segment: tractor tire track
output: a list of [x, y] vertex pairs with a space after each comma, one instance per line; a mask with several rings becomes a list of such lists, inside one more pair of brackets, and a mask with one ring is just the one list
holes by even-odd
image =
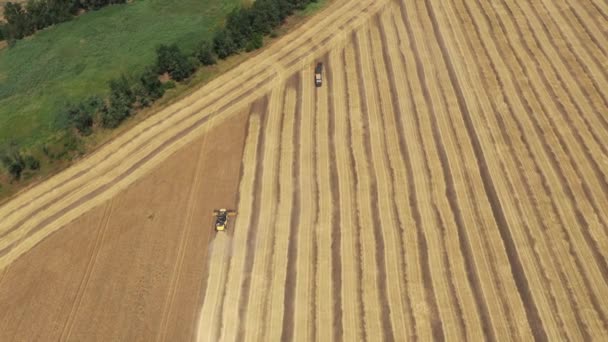
[[193, 179], [188, 201], [189, 205], [187, 210], [185, 219], [183, 222], [184, 226], [184, 230], [181, 235], [177, 252], [177, 259], [170, 280], [171, 284], [169, 287], [168, 292], [162, 311], [163, 313], [158, 334], [157, 340], [166, 340], [167, 328], [167, 323], [172, 310], [175, 297], [185, 255], [185, 248], [190, 234], [196, 201], [195, 202], [196, 191], [200, 185], [200, 176], [201, 162], [203, 158], [202, 153], [205, 149], [208, 139], [203, 139], [197, 158], [196, 166], [194, 172], [194, 179]]
[[107, 231], [113, 208], [112, 201], [109, 201], [104, 208], [103, 214], [99, 226], [97, 235], [93, 249], [84, 274], [82, 278], [67, 318], [64, 324], [59, 340], [64, 341], [68, 341], [72, 332], [73, 326], [85, 292], [87, 287], [96, 262]]

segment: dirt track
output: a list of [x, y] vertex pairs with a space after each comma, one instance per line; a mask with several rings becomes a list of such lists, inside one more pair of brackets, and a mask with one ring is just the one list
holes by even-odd
[[[13, 334], [35, 321], [42, 329], [30, 332], [78, 340], [86, 335], [171, 340], [194, 336], [203, 341], [348, 340], [576, 340], [605, 339], [608, 334], [608, 163], [608, 72], [608, 5], [598, 0], [544, 0], [527, 3], [512, 1], [336, 1], [328, 10], [260, 55], [146, 121], [73, 168], [23, 194], [0, 209], [0, 295], [3, 312], [0, 330]], [[127, 235], [144, 228], [130, 206], [140, 195], [167, 206], [157, 209], [180, 221], [199, 195], [191, 180], [172, 183], [165, 193], [153, 193], [147, 182], [166, 180], [175, 159], [184, 157], [187, 165], [196, 165], [196, 140], [211, 141], [209, 130], [233, 121], [241, 122], [244, 142], [235, 226], [229, 235], [217, 235], [207, 262], [202, 253], [191, 257], [181, 245], [190, 243], [179, 222], [180, 233], [160, 230], [143, 240]], [[69, 240], [94, 252], [105, 239], [100, 229], [109, 215], [123, 239], [109, 245], [111, 258], [91, 258], [107, 279], [115, 279], [119, 287], [107, 289], [82, 259], [70, 254], [75, 265], [67, 277], [57, 277], [57, 285], [37, 283], [54, 273], [29, 271], [58, 245], [70, 250]], [[316, 60], [326, 62], [325, 86], [314, 89], [312, 71]], [[183, 289], [189, 282], [172, 274], [187, 274], [203, 285], [203, 292]], [[59, 297], [48, 297], [51, 288], [79, 301], [75, 311]], [[42, 307], [64, 313], [51, 322], [36, 314]], [[32, 279], [33, 285], [13, 294], [22, 279]], [[153, 257], [150, 264], [127, 263], [147, 254]], [[134, 242], [140, 254], [123, 256]], [[78, 282], [97, 286], [85, 292]], [[188, 304], [187, 293], [201, 299]], [[60, 255], [55, 267], [66, 267]], [[141, 211], [155, 206], [144, 202]], [[31, 247], [62, 227], [35, 248]], [[155, 305], [166, 308], [155, 315]]]

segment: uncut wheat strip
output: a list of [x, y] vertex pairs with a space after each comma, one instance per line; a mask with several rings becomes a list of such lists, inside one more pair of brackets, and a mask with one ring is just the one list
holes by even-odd
[[[503, 56], [507, 58], [515, 47], [511, 46], [504, 51], [500, 52], [493, 59], [498, 65], [499, 72], [498, 73], [500, 78], [508, 78], [510, 75], [504, 75], [504, 70], [510, 70], [505, 66], [500, 64], [502, 62], [498, 57], [498, 55]], [[573, 266], [574, 268], [570, 270], [565, 271], [566, 276], [570, 278], [581, 278], [579, 277], [575, 277], [579, 274], [576, 271], [576, 267], [572, 264], [572, 260], [568, 257], [564, 256], [564, 258], [560, 264], [564, 266]], [[508, 102], [513, 102], [515, 112], [513, 113], [516, 117], [519, 116], [518, 113], [525, 113], [527, 112], [517, 105], [519, 105], [517, 99]], [[544, 133], [543, 134], [543, 140], [551, 137], [550, 129], [545, 128], [541, 129]], [[562, 185], [563, 181], [558, 179], [551, 188], [553, 189], [558, 188]], [[597, 322], [598, 318], [596, 317], [589, 317], [585, 317], [585, 322]], [[573, 284], [576, 288], [585, 288], [580, 279], [577, 279], [578, 283]], [[573, 217], [569, 219], [571, 220], [566, 219], [568, 226], [572, 227], [572, 224], [576, 224]], [[512, 91], [519, 92], [519, 90], [513, 90], [509, 81], [508, 80], [505, 82], [505, 87], [510, 88]], [[527, 136], [534, 136], [535, 132], [532, 130], [527, 133], [523, 133]], [[552, 146], [558, 145], [558, 142], [553, 142], [549, 141], [547, 145]], [[531, 147], [535, 146], [538, 139], [532, 139]], [[563, 198], [567, 195], [558, 192], [557, 197]], [[543, 193], [541, 189], [539, 189], [533, 193], [536, 194], [541, 194]], [[523, 127], [529, 127], [530, 123], [525, 123], [526, 120], [521, 120], [524, 121]], [[541, 166], [538, 169], [546, 171], [548, 168]], [[583, 314], [589, 313], [589, 310], [584, 310]], [[587, 301], [583, 307], [588, 307], [586, 306], [590, 304]], [[562, 167], [560, 168], [564, 169], [564, 163], [561, 163]], [[551, 185], [551, 178], [547, 178], [549, 179], [549, 185]], [[508, 121], [512, 116], [507, 116]], [[542, 117], [541, 115], [539, 118], [542, 123]], [[558, 207], [563, 201], [558, 202]], [[566, 229], [567, 234], [571, 229]], [[493, 49], [489, 49], [490, 53], [492, 53]], [[559, 153], [553, 152], [551, 153], [559, 155]], [[581, 242], [575, 242], [575, 246], [576, 245]], [[493, 41], [491, 41], [489, 45], [492, 45]], [[495, 98], [497, 96], [491, 96], [491, 98]], [[536, 125], [533, 121], [531, 125]], [[549, 198], [544, 201], [550, 201]], [[567, 319], [565, 320], [568, 322], [571, 320]], [[555, 171], [559, 173], [559, 169]], [[563, 232], [559, 232], [557, 233], [563, 234]], [[550, 259], [554, 259], [553, 255]], [[582, 299], [578, 298], [581, 300], [585, 300], [584, 298]], [[580, 199], [576, 202], [580, 202]], [[532, 151], [534, 154], [534, 149]], [[597, 327], [593, 329], [594, 331]], [[550, 99], [547, 101], [551, 101]]]
[[314, 126], [315, 114], [312, 84], [313, 76], [310, 65], [301, 71], [300, 88], [302, 92], [300, 137], [299, 145], [300, 153], [299, 187], [301, 208], [299, 216], [298, 229], [296, 270], [297, 269], [295, 296], [294, 339], [298, 341], [309, 341], [314, 338], [311, 331], [313, 306], [311, 300], [314, 289], [313, 258], [312, 242], [313, 238], [312, 231], [315, 216], [318, 211], [315, 199], [317, 191], [314, 174]]
[[353, 161], [350, 154], [351, 145], [349, 138], [349, 125], [350, 113], [346, 99], [347, 93], [345, 82], [346, 74], [344, 66], [344, 50], [340, 49], [330, 54], [331, 72], [337, 76], [332, 78], [334, 93], [335, 132], [336, 160], [340, 198], [340, 227], [332, 227], [341, 230], [341, 262], [342, 272], [341, 276], [342, 282], [341, 290], [342, 301], [341, 305], [343, 313], [343, 331], [342, 340], [347, 341], [360, 341], [363, 337], [363, 327], [360, 323], [363, 316], [362, 308], [359, 304], [360, 284], [357, 269], [358, 252], [356, 248], [355, 217], [354, 219], [355, 207], [353, 200], [354, 187], [352, 169]]
[[[531, 277], [534, 283], [541, 283], [538, 277], [539, 272], [535, 263], [533, 253], [527, 246], [527, 239], [522, 231], [516, 229], [512, 230], [508, 227], [521, 227], [525, 218], [517, 216], [514, 204], [507, 195], [511, 192], [507, 183], [507, 177], [504, 173], [505, 169], [499, 167], [500, 161], [496, 159], [496, 154], [492, 145], [483, 144], [479, 145], [480, 153], [476, 155], [483, 163], [483, 167], [488, 167], [488, 175], [493, 179], [483, 185], [496, 189], [498, 196], [498, 205], [496, 214], [503, 214], [506, 226], [500, 226], [500, 222], [496, 222], [503, 231], [498, 237], [494, 232], [494, 241], [501, 241], [503, 233], [507, 239], [513, 239], [513, 244], [509, 240], [491, 244], [489, 248], [495, 248], [502, 245], [518, 254], [508, 254], [508, 263], [513, 267], [520, 265], [525, 272], [527, 277]], [[463, 86], [459, 84], [481, 84], [476, 69], [470, 70], [463, 70], [462, 66], [468, 66], [463, 60], [470, 60], [473, 56], [468, 55], [469, 48], [462, 38], [467, 36], [461, 31], [458, 21], [450, 30], [446, 27], [440, 26], [441, 34], [451, 39], [445, 39], [445, 50], [452, 62], [455, 86], [462, 92], [463, 102], [469, 112], [464, 114], [464, 120], [470, 120], [472, 127], [471, 138], [478, 142], [481, 136], [482, 141], [492, 141], [491, 132], [485, 128], [486, 124], [482, 121], [483, 117], [468, 114], [472, 113], [491, 113], [492, 111], [485, 94], [478, 95], [480, 88]], [[528, 301], [522, 301], [526, 307], [526, 315], [533, 315], [540, 308], [543, 326], [537, 327], [543, 330], [532, 332], [541, 338], [545, 334], [545, 330], [549, 330], [549, 337], [554, 339], [560, 337], [555, 333], [557, 325], [550, 311], [546, 296], [541, 287], [530, 287], [526, 278], [524, 278], [524, 283], [518, 283], [518, 288], [525, 293], [531, 291], [534, 302]], [[440, 17], [441, 22], [448, 22], [445, 17], [453, 19], [454, 13]], [[511, 277], [507, 269], [501, 269], [500, 274], [504, 277]], [[518, 316], [517, 319], [521, 319], [525, 316]], [[495, 217], [491, 220], [499, 219], [501, 217]], [[489, 177], [482, 174], [482, 178]], [[510, 295], [508, 292], [502, 295]]]
[[293, 176], [294, 150], [293, 138], [295, 125], [294, 117], [296, 110], [296, 87], [287, 87], [285, 94], [285, 103], [283, 112], [284, 122], [280, 145], [281, 153], [279, 171], [279, 183], [280, 191], [277, 212], [275, 241], [272, 268], [272, 281], [269, 287], [271, 297], [267, 301], [269, 306], [269, 326], [264, 337], [264, 341], [277, 341], [281, 339], [284, 312], [285, 286], [287, 267], [289, 237], [289, 228], [292, 214], [293, 204], [294, 181]]
[[[234, 341], [239, 323], [239, 300], [241, 295], [243, 280], [245, 276], [245, 261], [248, 249], [253, 247], [248, 244], [248, 237], [253, 215], [258, 213], [253, 213], [255, 197], [255, 179], [261, 177], [256, 171], [259, 156], [258, 152], [261, 129], [261, 113], [252, 111], [250, 115], [249, 124], [242, 161], [243, 171], [239, 187], [239, 201], [237, 205], [238, 212], [233, 231], [232, 256], [230, 261], [229, 274], [227, 279], [223, 305], [222, 327], [220, 336], [220, 340], [227, 341]], [[206, 319], [202, 315], [201, 320]]]
[[[591, 233], [601, 247], [599, 249], [601, 254], [607, 245], [606, 237], [602, 228], [602, 222], [598, 222], [600, 211], [596, 208], [608, 207], [608, 203], [603, 198], [600, 185], [596, 183], [595, 177], [587, 177], [583, 179], [583, 174], [588, 175], [593, 174], [588, 161], [580, 158], [584, 151], [578, 147], [571, 133], [569, 122], [554, 124], [550, 122], [550, 127], [542, 128], [544, 132], [543, 139], [547, 140], [546, 144], [556, 157], [556, 165], [559, 161], [560, 169], [567, 180], [560, 180], [564, 185], [569, 187], [577, 200], [572, 204], [583, 212], [585, 220], [589, 223]], [[537, 79], [536, 71], [525, 70], [525, 74], [529, 75], [536, 88], [541, 88], [528, 101], [533, 107], [538, 101], [551, 111], [555, 111], [552, 97], [543, 90], [541, 81]], [[503, 54], [507, 55], [512, 51], [518, 54], [519, 48], [511, 45], [504, 50]], [[544, 116], [535, 116], [540, 124], [544, 123]], [[556, 125], [559, 136], [556, 139], [552, 132]], [[534, 112], [545, 114], [546, 110], [535, 109]], [[521, 56], [520, 61], [529, 59], [534, 57], [526, 56]], [[589, 182], [593, 190], [589, 190], [589, 186], [585, 186], [584, 182]], [[595, 205], [590, 205], [591, 199], [600, 203]], [[575, 276], [579, 273], [567, 272], [566, 274]], [[565, 152], [559, 147], [564, 147], [568, 150]], [[591, 191], [591, 198], [586, 197]], [[523, 73], [519, 70], [514, 71], [518, 73]], [[586, 304], [581, 306], [587, 308]]]
[[401, 283], [401, 264], [401, 251], [399, 247], [400, 239], [397, 232], [398, 226], [397, 218], [392, 203], [392, 194], [393, 184], [389, 172], [389, 165], [386, 154], [395, 153], [394, 149], [387, 149], [384, 140], [385, 127], [383, 121], [382, 115], [392, 116], [392, 107], [387, 111], [382, 111], [377, 90], [378, 86], [388, 94], [388, 78], [379, 79], [374, 70], [374, 64], [381, 68], [385, 68], [383, 61], [376, 55], [372, 55], [371, 51], [377, 52], [381, 48], [378, 43], [379, 35], [370, 36], [369, 30], [376, 26], [372, 24], [366, 27], [358, 37], [358, 44], [360, 52], [362, 67], [366, 75], [363, 79], [363, 90], [368, 103], [369, 128], [368, 128], [371, 140], [373, 173], [376, 180], [378, 193], [377, 204], [378, 211], [381, 213], [379, 225], [375, 225], [373, 229], [380, 229], [384, 243], [384, 249], [385, 269], [381, 275], [386, 277], [385, 284], [390, 306], [384, 310], [390, 310], [390, 316], [393, 332], [392, 340], [404, 340], [407, 335], [407, 330], [404, 316], [405, 312], [401, 296], [405, 292], [404, 287]]
[[[557, 8], [554, 1], [548, 1], [542, 0], [543, 6], [547, 13], [550, 20], [542, 20], [546, 23], [551, 20], [562, 33], [565, 39], [582, 61], [584, 67], [588, 68], [598, 83], [600, 91], [606, 89], [607, 81], [606, 82], [608, 64], [608, 60], [601, 50], [596, 47], [588, 37], [582, 35], [576, 30], [577, 26], [572, 21], [567, 18], [569, 11]], [[587, 25], [592, 24], [592, 21], [586, 24]], [[603, 57], [598, 60], [597, 56]]]
[[314, 338], [318, 341], [333, 341], [334, 337], [333, 330], [334, 324], [333, 301], [334, 296], [332, 282], [332, 234], [334, 229], [339, 229], [339, 227], [332, 227], [332, 220], [333, 208], [331, 191], [333, 191], [330, 180], [329, 132], [328, 101], [328, 86], [316, 88], [316, 144], [318, 196], [319, 213], [314, 226], [317, 247], [316, 298], [316, 334]]
[[[570, 334], [570, 338], [579, 339], [583, 338], [577, 326], [578, 319], [570, 302], [570, 294], [562, 288], [564, 280], [559, 265], [553, 261], [556, 257], [553, 250], [540, 230], [552, 229], [552, 225], [560, 224], [548, 222], [551, 209], [546, 207], [547, 201], [538, 200], [543, 193], [543, 189], [528, 190], [535, 187], [531, 184], [540, 184], [538, 169], [534, 163], [526, 145], [519, 138], [519, 127], [509, 118], [516, 113], [510, 112], [504, 113], [499, 109], [497, 115], [503, 117], [503, 121], [499, 123], [490, 117], [490, 126], [504, 127], [505, 132], [514, 133], [507, 146], [513, 146], [513, 155], [519, 162], [514, 164], [511, 160], [507, 165], [515, 165], [514, 168], [529, 170], [526, 174], [516, 174], [515, 184], [519, 199], [517, 203], [522, 216], [527, 218], [530, 228], [525, 228], [534, 239], [540, 262], [546, 275], [548, 289], [554, 298], [554, 309], [563, 317], [562, 321], [569, 327], [565, 333]], [[499, 108], [506, 107], [505, 100], [501, 92], [501, 87], [492, 76], [490, 81], [484, 79], [483, 87], [488, 93], [487, 97], [499, 102]], [[486, 60], [483, 56], [483, 52], [477, 52], [480, 60], [479, 66], [482, 70], [488, 68]], [[473, 46], [483, 46], [482, 42], [472, 41]], [[483, 73], [489, 75], [495, 75], [489, 71]], [[469, 17], [461, 20], [470, 21]], [[490, 32], [485, 28], [482, 32]], [[507, 109], [511, 110], [510, 104]]]
[[[548, 101], [549, 110], [547, 114], [559, 112], [565, 121], [565, 125], [556, 125], [562, 135], [570, 136], [574, 133], [584, 146], [575, 152], [570, 153], [571, 157], [577, 159], [586, 156], [588, 161], [583, 163], [579, 161], [574, 165], [582, 163], [581, 167], [589, 167], [589, 162], [593, 162], [595, 170], [591, 172], [585, 172], [588, 176], [594, 173], [595, 177], [586, 177], [582, 180], [587, 183], [591, 183], [589, 189], [594, 193], [592, 198], [596, 201], [606, 201], [608, 194], [602, 189], [606, 189], [606, 175], [608, 175], [608, 158], [605, 147], [601, 145], [603, 140], [608, 139], [608, 131], [602, 128], [602, 123], [598, 121], [596, 115], [589, 115], [589, 108], [579, 106], [577, 102], [571, 103], [572, 96], [583, 96], [582, 94], [570, 93], [562, 87], [552, 87], [551, 89], [559, 98], [559, 103]], [[564, 78], [559, 67], [554, 65], [554, 57], [540, 52], [536, 52], [534, 56], [537, 63], [537, 68], [548, 80], [549, 85], [562, 84], [567, 86], [567, 82], [558, 82]], [[607, 216], [600, 211], [599, 215], [603, 215], [604, 223]], [[568, 148], [576, 148], [576, 145], [568, 144]], [[542, 65], [549, 65], [551, 68], [542, 68]], [[538, 51], [531, 47], [529, 51]], [[529, 40], [530, 35], [524, 35]], [[572, 126], [577, 129], [567, 129]], [[591, 131], [591, 136], [585, 132]], [[582, 178], [578, 175], [577, 180]], [[530, 75], [535, 76], [536, 72]], [[566, 80], [569, 80], [566, 73]]]
[[[134, 136], [141, 137], [138, 141], [145, 137], [153, 136], [164, 129], [154, 127], [161, 123], [167, 125], [182, 119], [184, 111], [190, 113], [200, 111], [204, 104], [208, 105], [218, 99], [231, 99], [223, 90], [230, 91], [241, 89], [245, 80], [245, 76], [257, 69], [258, 73], [267, 69], [259, 66], [258, 60], [266, 60], [261, 56], [278, 58], [277, 54], [271, 48], [253, 59], [248, 63], [244, 63], [237, 67], [238, 73], [234, 71], [221, 76], [195, 93], [161, 111], [156, 115], [147, 119], [126, 134], [119, 137], [111, 142], [99, 151], [86, 159], [89, 163], [79, 163], [45, 182], [27, 191], [2, 207], [0, 211], [6, 219], [2, 222], [7, 225], [11, 222], [7, 219], [15, 214], [23, 212], [26, 214], [43, 200], [48, 200], [60, 193], [59, 189], [49, 190], [52, 188], [69, 180], [69, 187], [75, 187], [74, 179], [86, 184], [86, 180], [74, 176], [89, 170], [88, 164], [97, 165], [93, 170], [99, 174], [103, 174], [102, 170], [104, 166], [109, 165], [110, 161], [115, 162], [117, 158], [116, 152], [120, 151], [122, 156], [134, 143], [126, 143]], [[283, 53], [287, 55], [297, 47], [308, 53], [312, 50], [304, 38], [310, 36], [310, 28], [305, 34], [293, 35], [297, 38], [284, 46], [290, 46], [291, 49]], [[325, 22], [338, 26], [342, 23], [341, 18], [349, 18], [342, 9], [331, 12]], [[262, 77], [250, 82], [249, 88], [260, 86], [252, 82], [259, 82]], [[16, 210], [24, 205], [27, 210]], [[31, 198], [26, 198], [26, 193], [32, 194]], [[220, 107], [218, 103], [211, 109]], [[208, 89], [214, 89], [214, 92], [208, 92]], [[301, 45], [294, 45], [296, 41]], [[233, 77], [236, 73], [240, 77]], [[172, 115], [177, 111], [179, 115]]]
[[[464, 321], [466, 321], [467, 339], [474, 340], [479, 340], [484, 338], [483, 330], [481, 326], [480, 318], [478, 312], [471, 288], [467, 281], [462, 281], [467, 279], [467, 271], [464, 265], [463, 257], [459, 248], [458, 240], [463, 238], [458, 236], [458, 232], [452, 232], [453, 238], [446, 239], [452, 246], [452, 251], [450, 261], [457, 265], [451, 267], [456, 269], [454, 276], [454, 281], [459, 282], [457, 286], [459, 299], [463, 306]], [[393, 117], [387, 116], [386, 126], [389, 133], [387, 137], [391, 138], [395, 145], [394, 152], [389, 153], [389, 156], [399, 153], [397, 130], [395, 131], [396, 123]], [[392, 25], [388, 25], [388, 30], [392, 35], [385, 49], [391, 46], [397, 47], [398, 45], [392, 41], [396, 35], [393, 30]], [[382, 21], [385, 25], [391, 22], [393, 18], [387, 12], [383, 14]], [[390, 97], [382, 102], [385, 104], [384, 113], [392, 110]], [[381, 97], [387, 97], [392, 92], [388, 89], [382, 89], [382, 86], [380, 90]], [[388, 78], [384, 69], [380, 68], [380, 74], [383, 79]], [[381, 62], [384, 58], [382, 56], [377, 55], [374, 59]], [[379, 46], [375, 46], [372, 51], [380, 52], [382, 50]], [[393, 168], [405, 167], [401, 165]], [[388, 83], [385, 81], [379, 83], [383, 84]], [[396, 73], [402, 74], [400, 70]], [[375, 34], [379, 34], [376, 30]]]
[[265, 128], [265, 143], [263, 155], [263, 171], [261, 182], [260, 211], [255, 214], [260, 217], [257, 226], [254, 257], [248, 300], [246, 307], [247, 315], [245, 337], [246, 341], [257, 341], [263, 338], [263, 330], [269, 322], [263, 310], [266, 303], [266, 299], [273, 295], [268, 290], [269, 286], [268, 271], [273, 249], [272, 243], [276, 227], [278, 183], [277, 177], [280, 154], [281, 131], [283, 112], [283, 106], [285, 87], [285, 83], [279, 83], [270, 95], [267, 124]]
[[357, 252], [360, 256], [360, 278], [363, 303], [364, 323], [365, 321], [364, 331], [368, 340], [373, 336], [383, 336], [381, 317], [381, 308], [379, 300], [379, 290], [376, 286], [378, 270], [375, 255], [375, 237], [372, 230], [376, 227], [372, 219], [370, 204], [370, 192], [371, 184], [369, 178], [364, 136], [366, 132], [363, 126], [363, 115], [360, 101], [359, 78], [365, 75], [359, 75], [355, 55], [356, 51], [353, 45], [347, 45], [345, 53], [346, 60], [347, 80], [351, 130], [356, 181], [355, 182], [355, 197], [358, 219], [357, 236], [360, 248]]

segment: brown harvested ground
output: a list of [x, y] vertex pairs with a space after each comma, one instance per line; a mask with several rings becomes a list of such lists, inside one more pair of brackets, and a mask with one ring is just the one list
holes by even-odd
[[212, 230], [212, 212], [215, 207], [235, 207], [243, 140], [248, 112], [243, 112], [173, 155], [152, 172], [109, 201], [96, 208], [51, 236], [5, 269], [0, 282], [0, 341], [53, 340], [133, 340], [149, 341], [159, 338], [163, 340], [186, 340], [193, 334], [204, 289], [207, 248]]
[[[273, 46], [188, 97], [138, 125], [80, 163], [0, 207], [0, 267], [7, 275], [0, 285], [5, 314], [0, 331], [17, 332], [48, 320], [45, 310], [64, 311], [63, 321], [46, 328], [52, 338], [92, 339], [197, 339], [201, 341], [275, 341], [448, 340], [575, 341], [608, 339], [608, 99], [608, 4], [601, 0], [475, 1], [461, 0], [337, 0], [326, 11]], [[229, 234], [215, 234], [206, 260], [201, 255], [194, 273], [177, 272], [197, 278], [205, 287], [182, 296], [173, 268], [151, 270], [143, 260], [166, 252], [155, 264], [176, 265], [168, 260], [181, 260], [177, 235], [161, 229], [155, 237], [134, 238], [129, 227], [123, 226], [125, 240], [113, 242], [104, 279], [86, 273], [88, 261], [72, 264], [73, 281], [23, 261], [33, 254], [50, 261], [42, 246], [73, 229], [77, 246], [95, 246], [95, 234], [80, 233], [90, 224], [103, 227], [104, 209], [93, 209], [111, 199], [112, 207], [130, 211], [132, 203], [115, 203], [126, 194], [152, 200], [140, 182], [168, 167], [169, 156], [198, 155], [191, 143], [243, 110], [250, 112], [244, 143], [237, 203], [239, 213]], [[164, 212], [189, 209], [199, 191], [177, 186], [166, 193]], [[322, 88], [313, 87], [313, 69], [317, 60], [325, 61], [325, 80]], [[36, 285], [28, 294], [19, 293], [24, 275], [34, 276]], [[45, 292], [44, 278], [65, 282]], [[156, 281], [142, 285], [138, 276], [158, 277]], [[96, 288], [78, 291], [82, 282]], [[54, 298], [65, 293], [72, 297], [67, 301]], [[68, 313], [76, 297], [79, 309]], [[63, 260], [47, 264], [66, 268]], [[31, 304], [19, 307], [18, 298]], [[127, 254], [139, 247], [142, 254]], [[70, 247], [64, 236], [60, 245]], [[122, 305], [113, 298], [126, 298]]]

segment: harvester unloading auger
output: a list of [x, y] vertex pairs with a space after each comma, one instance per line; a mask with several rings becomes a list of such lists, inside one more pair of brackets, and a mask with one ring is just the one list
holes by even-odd
[[231, 216], [236, 216], [236, 211], [223, 208], [222, 209], [218, 209], [214, 210], [213, 216], [215, 216], [215, 230], [219, 232], [221, 231], [225, 231], [227, 227], [228, 223], [228, 217]]

